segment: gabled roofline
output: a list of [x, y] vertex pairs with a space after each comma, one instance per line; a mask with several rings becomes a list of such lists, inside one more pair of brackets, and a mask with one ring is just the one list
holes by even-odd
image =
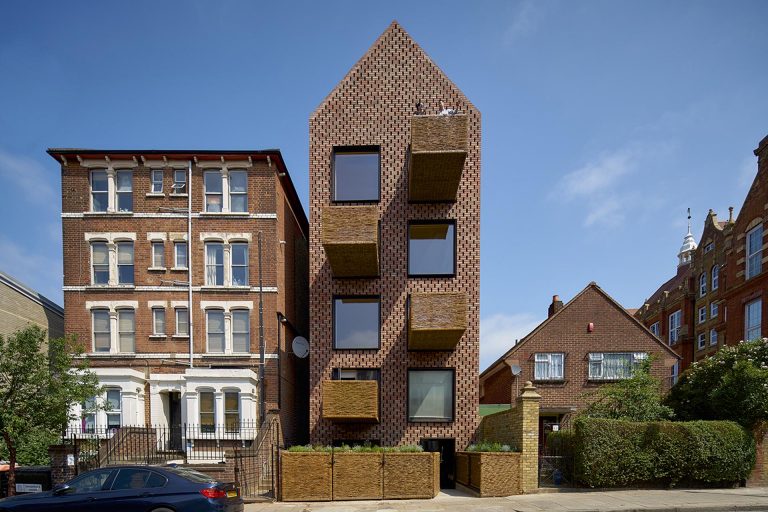
[[61, 306], [14, 278], [0, 270], [0, 282], [6, 285], [35, 302], [46, 308], [62, 318], [64, 317], [64, 310]]

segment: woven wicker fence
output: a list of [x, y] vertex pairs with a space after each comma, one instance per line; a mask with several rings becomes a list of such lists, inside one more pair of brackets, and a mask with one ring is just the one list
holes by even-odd
[[456, 475], [457, 482], [477, 491], [481, 497], [495, 497], [523, 494], [521, 479], [521, 453], [472, 452], [457, 452]]
[[325, 206], [322, 211], [322, 243], [334, 276], [339, 277], [365, 277], [378, 275], [378, 212], [376, 206]]
[[329, 501], [333, 499], [332, 484], [332, 454], [328, 452], [296, 452], [280, 451], [280, 482], [281, 500], [286, 501]]
[[410, 349], [421, 350], [452, 350], [460, 340], [467, 327], [468, 307], [467, 293], [412, 293], [410, 297], [409, 310], [409, 324], [408, 341]]

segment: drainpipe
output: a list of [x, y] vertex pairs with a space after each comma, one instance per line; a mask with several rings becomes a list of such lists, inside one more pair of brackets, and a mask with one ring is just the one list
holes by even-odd
[[193, 310], [192, 287], [192, 256], [193, 252], [192, 247], [192, 161], [188, 160], [188, 167], [187, 189], [188, 201], [188, 206], [187, 210], [188, 220], [187, 233], [188, 237], [187, 242], [187, 256], [188, 278], [188, 312], [189, 356], [189, 367], [193, 369], [193, 331]]
[[260, 421], [263, 425], [266, 415], [266, 409], [264, 391], [265, 359], [265, 344], [264, 333], [263, 310], [263, 292], [262, 269], [262, 234], [260, 230], [258, 233], [258, 265], [259, 293], [259, 346], [260, 350], [259, 379], [259, 393]]

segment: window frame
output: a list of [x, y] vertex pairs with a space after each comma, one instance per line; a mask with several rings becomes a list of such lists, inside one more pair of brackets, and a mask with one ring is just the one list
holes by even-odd
[[[455, 278], [457, 274], [457, 243], [458, 231], [456, 219], [412, 219], [407, 221], [406, 244], [406, 254], [407, 276], [409, 278]], [[411, 251], [410, 242], [410, 230], [412, 225], [441, 225], [440, 224], [453, 225], [453, 264], [452, 273], [448, 274], [412, 274], [410, 267], [410, 255]]]
[[[538, 352], [533, 354], [534, 369], [533, 376], [535, 382], [561, 382], [565, 380], [565, 366], [566, 354], [563, 352]], [[552, 360], [552, 356], [561, 356], [561, 361], [560, 365], [561, 373], [559, 376], [553, 376], [552, 371], [553, 365]], [[538, 363], [547, 363], [547, 377], [537, 377], [537, 367]], [[540, 356], [546, 356], [546, 360], [538, 360]]]
[[[173, 242], [174, 248], [174, 264], [173, 268], [177, 270], [188, 269], [189, 252], [187, 240], [176, 240]], [[184, 265], [179, 265], [179, 248], [184, 246]]]
[[[110, 282], [110, 276], [111, 272], [110, 265], [109, 245], [107, 241], [101, 240], [90, 240], [91, 258], [91, 285], [96, 286], [109, 286]], [[94, 256], [95, 252], [94, 247], [98, 245], [103, 246], [106, 254], [106, 263], [96, 264]], [[100, 283], [96, 283], [96, 266], [102, 267], [106, 267], [106, 282]], [[103, 268], [99, 272], [104, 272]]]
[[720, 267], [718, 264], [714, 264], [711, 269], [711, 290], [714, 291], [719, 289], [719, 277]]
[[[454, 423], [456, 416], [456, 369], [453, 367], [408, 367], [406, 370], [406, 405], [407, 423]], [[410, 394], [411, 388], [410, 375], [412, 371], [433, 371], [450, 372], [452, 376], [452, 386], [451, 391], [452, 395], [451, 406], [451, 416], [449, 420], [441, 419], [436, 419], [432, 420], [426, 419], [420, 419], [416, 420], [412, 419], [410, 400]]]
[[[629, 352], [625, 351], [616, 352], [605, 351], [601, 352], [587, 352], [587, 359], [588, 366], [587, 371], [587, 380], [590, 382], [615, 382], [631, 378], [637, 366], [643, 361], [648, 360], [650, 354], [646, 352], [636, 351]], [[630, 356], [630, 375], [623, 377], [614, 378], [602, 377], [605, 372], [603, 366], [605, 359], [605, 355], [626, 355]], [[592, 374], [592, 363], [600, 360], [600, 376], [596, 376]], [[640, 358], [636, 357], [640, 354], [644, 354], [644, 357]], [[600, 358], [592, 358], [599, 355]]]
[[[683, 310], [679, 309], [668, 315], [668, 343], [670, 346], [679, 343], [680, 339], [680, 333], [682, 322], [682, 311]], [[675, 317], [677, 321], [674, 330], [672, 327], [672, 318]], [[675, 335], [673, 341], [672, 337], [673, 331]]]
[[[165, 337], [167, 334], [167, 319], [166, 308], [161, 306], [154, 306], [151, 308], [152, 318], [152, 336], [160, 336]], [[162, 314], [162, 323], [163, 327], [162, 331], [158, 331], [158, 314]]]
[[[749, 301], [744, 304], [744, 341], [749, 341], [762, 336], [762, 297], [758, 297]], [[749, 320], [749, 307], [758, 303], [759, 303], [759, 323], [750, 327]], [[750, 337], [749, 332], [753, 331], [757, 329], [757, 336]]]
[[656, 321], [648, 328], [651, 333], [658, 337], [659, 337], [660, 331], [660, 321]]
[[[122, 240], [115, 242], [116, 254], [117, 276], [117, 284], [127, 286], [135, 286], [135, 245], [133, 241]], [[131, 264], [120, 263], [120, 257], [121, 247], [126, 247], [130, 245], [131, 251]], [[128, 267], [129, 265], [132, 269], [130, 282], [123, 282], [121, 278], [121, 273], [120, 271], [121, 267]]]
[[[205, 322], [206, 344], [206, 354], [226, 354], [226, 349], [227, 345], [226, 341], [226, 311], [221, 308], [213, 307], [204, 310], [205, 312]], [[209, 314], [216, 312], [222, 314], [221, 331], [213, 334], [221, 334], [223, 343], [222, 344], [221, 351], [211, 351], [210, 340], [210, 325]]]
[[[227, 170], [228, 178], [229, 212], [234, 213], [246, 214], [249, 212], [248, 175], [247, 169], [239, 168], [235, 168]], [[232, 192], [232, 174], [242, 174], [245, 178], [245, 192]], [[245, 196], [245, 210], [237, 210], [233, 209], [233, 196]]]
[[705, 271], [700, 274], [699, 279], [699, 297], [703, 297], [706, 296], [707, 292], [707, 285], [708, 281], [707, 272]]
[[110, 427], [110, 416], [118, 416], [118, 428], [123, 427], [122, 404], [122, 388], [114, 386], [104, 388], [104, 401], [106, 404], [110, 403], [109, 398], [109, 393], [114, 392], [118, 393], [118, 399], [119, 407], [116, 409], [111, 409], [106, 411], [106, 426], [107, 430], [116, 430], [116, 428]]
[[[112, 333], [111, 326], [112, 328], [110, 310], [107, 308], [91, 308], [91, 321], [92, 343], [92, 347], [93, 353], [110, 353], [112, 350]], [[96, 313], [105, 313], [107, 321], [107, 331], [96, 331]], [[97, 349], [96, 338], [96, 334], [107, 335], [108, 342], [106, 350], [101, 350]]]
[[[187, 195], [187, 183], [188, 179], [187, 174], [187, 170], [177, 169], [173, 169], [173, 184], [172, 188], [171, 195]], [[177, 179], [177, 178], [180, 172], [185, 179], [181, 181]]]
[[[203, 172], [203, 213], [224, 213], [224, 195], [223, 176], [222, 169], [208, 169]], [[221, 185], [221, 192], [209, 192], [207, 188], [206, 176], [218, 174]], [[219, 196], [220, 200], [219, 204], [220, 208], [219, 211], [209, 210], [208, 196]]]
[[[251, 354], [251, 310], [246, 308], [234, 308], [229, 311], [231, 318], [231, 350], [233, 354]], [[235, 314], [239, 315], [244, 313], [247, 320], [247, 330], [243, 332], [235, 331]], [[246, 343], [245, 351], [238, 351], [235, 347], [235, 334], [247, 334]], [[224, 337], [226, 338], [226, 332]], [[225, 347], [226, 345], [226, 340], [225, 341]]]
[[[331, 203], [336, 204], [349, 204], [353, 203], [368, 204], [375, 204], [381, 202], [381, 177], [382, 173], [381, 170], [382, 166], [381, 161], [381, 145], [348, 145], [346, 146], [334, 146], [331, 151]], [[345, 153], [376, 153], [378, 157], [377, 186], [378, 190], [376, 199], [336, 199], [336, 155]]]
[[[125, 354], [136, 354], [136, 310], [132, 308], [122, 307], [117, 309], [116, 308], [117, 318], [117, 345], [118, 353]], [[121, 315], [126, 314], [127, 313], [133, 315], [132, 330], [130, 331], [121, 331]], [[132, 351], [123, 351], [122, 334], [132, 335]]]
[[[151, 267], [154, 269], [166, 269], [165, 252], [165, 242], [156, 240], [151, 242]], [[158, 255], [160, 259], [158, 263], [157, 259]], [[160, 250], [158, 254], [158, 247]]]
[[[132, 169], [115, 169], [115, 211], [119, 213], [132, 213], [134, 210], [134, 202], [133, 191], [134, 193], [133, 180], [134, 174]], [[120, 190], [120, 175], [128, 174], [130, 177], [130, 190]], [[130, 196], [130, 209], [125, 210], [120, 208], [120, 201], [121, 195]]]
[[[230, 268], [231, 286], [250, 286], [249, 274], [250, 254], [249, 242], [239, 241], [234, 241], [229, 243], [230, 251], [229, 249], [230, 257]], [[234, 256], [235, 248], [245, 247], [245, 264], [234, 264], [235, 259]], [[244, 269], [245, 275], [245, 282], [241, 284], [235, 284], [235, 268]]]
[[710, 329], [709, 336], [709, 344], [710, 346], [714, 346], [718, 345], [719, 339], [719, 335], [717, 330], [713, 328], [714, 329]]
[[[224, 425], [225, 433], [232, 434], [240, 433], [241, 427], [241, 419], [242, 409], [240, 399], [241, 393], [239, 389], [224, 389], [223, 393]], [[233, 413], [233, 410], [227, 408], [227, 396], [234, 394], [236, 397], [237, 408]], [[230, 428], [230, 424], [229, 419], [232, 414], [237, 414], [237, 419], [234, 428]]]
[[[92, 169], [89, 173], [90, 199], [90, 212], [101, 213], [105, 213], [109, 212], [110, 193], [109, 192], [109, 174], [107, 170], [103, 168], [101, 169]], [[94, 174], [98, 173], [103, 173], [106, 186], [105, 190], [94, 191]], [[98, 210], [94, 209], [94, 194], [104, 195], [106, 199], [105, 205], [103, 210], [101, 209]]]
[[[333, 350], [352, 350], [375, 351], [380, 350], [381, 346], [382, 311], [381, 302], [381, 295], [355, 295], [346, 294], [342, 295], [332, 295], [332, 314], [331, 318], [332, 326], [332, 330]], [[378, 305], [378, 330], [377, 343], [376, 347], [359, 348], [337, 347], [337, 334], [336, 319], [337, 305], [336, 307], [337, 300], [343, 300], [345, 299], [352, 299], [375, 300]]]
[[[163, 184], [164, 178], [164, 169], [150, 169], [150, 194], [164, 194], [164, 188]], [[155, 188], [159, 183], [159, 190]], [[159, 174], [159, 181], [156, 179]]]
[[[226, 273], [224, 251], [225, 242], [220, 241], [206, 241], [204, 244], [204, 255], [205, 259], [204, 266], [204, 276], [205, 286], [224, 286], [226, 282]], [[221, 246], [221, 263], [215, 263], [212, 265], [208, 263], [208, 249], [213, 246]], [[209, 269], [212, 266], [217, 269], [216, 275], [218, 275], [218, 268], [221, 267], [221, 273], [222, 279], [220, 284], [216, 283], [211, 283], [208, 281]]]
[[[200, 428], [200, 433], [207, 434], [212, 434], [216, 432], [216, 395], [215, 390], [209, 388], [197, 389], [198, 397], [198, 417]], [[210, 394], [211, 398], [211, 412], [203, 411], [203, 394]], [[208, 416], [209, 414], [212, 419], [211, 424], [204, 423], [203, 418], [204, 415]]]
[[[762, 221], [761, 223], [748, 231], [747, 231], [745, 239], [745, 280], [748, 280], [759, 275], [762, 271], [762, 250], [764, 234]], [[759, 230], [760, 234], [758, 242], [758, 248], [754, 252], [750, 253], [750, 241], [753, 234]], [[753, 257], [757, 257], [756, 271], [750, 263]]]
[[702, 350], [706, 347], [707, 341], [707, 339], [706, 332], [702, 332], [697, 334], [697, 348], [698, 350]]
[[711, 302], [713, 303], [710, 303], [710, 318], [714, 318], [718, 317], [719, 313], [719, 303], [715, 302]]
[[697, 319], [699, 324], [705, 323], [707, 320], [707, 307], [706, 305], [698, 308], [697, 315]]
[[[174, 337], [189, 337], [189, 308], [186, 306], [175, 306], [174, 309], [174, 316], [175, 328]], [[180, 323], [179, 320], [179, 311], [185, 311], [187, 315], [186, 322]], [[179, 325], [186, 325], [186, 332], [184, 333], [179, 330]]]

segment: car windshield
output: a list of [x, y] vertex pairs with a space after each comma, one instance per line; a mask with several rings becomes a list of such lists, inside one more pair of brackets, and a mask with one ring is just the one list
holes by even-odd
[[166, 467], [164, 469], [179, 476], [188, 480], [195, 483], [209, 483], [216, 482], [216, 480], [210, 476], [200, 472], [190, 469], [178, 467]]

